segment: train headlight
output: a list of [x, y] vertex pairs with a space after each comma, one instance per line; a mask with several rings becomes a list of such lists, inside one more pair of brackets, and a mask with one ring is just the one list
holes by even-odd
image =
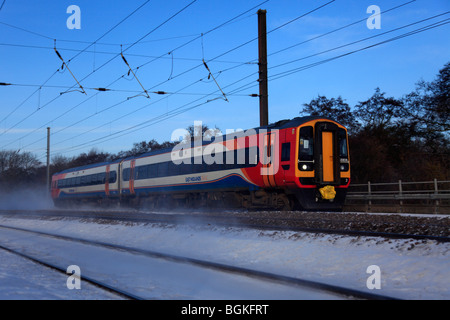
[[313, 164], [307, 163], [300, 163], [299, 166], [299, 170], [304, 171], [311, 171], [315, 170], [313, 168]]

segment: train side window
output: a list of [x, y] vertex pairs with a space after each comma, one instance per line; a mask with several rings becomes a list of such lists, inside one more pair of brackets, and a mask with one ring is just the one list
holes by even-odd
[[109, 178], [109, 183], [111, 184], [116, 182], [117, 177], [117, 173], [116, 171], [112, 171], [111, 173], [110, 171]]
[[123, 169], [123, 181], [129, 181], [130, 179], [130, 168], [127, 168]]
[[147, 172], [148, 167], [146, 166], [138, 166], [140, 167], [136, 167], [135, 172], [135, 179], [137, 180], [146, 179], [147, 177]]
[[205, 171], [206, 169], [206, 167], [203, 161], [202, 157], [193, 157], [195, 158], [191, 158], [192, 163], [190, 167], [191, 167], [191, 172], [187, 171], [186, 173], [201, 173]]
[[96, 185], [97, 183], [97, 174], [92, 174], [94, 175], [90, 175], [90, 185]]
[[147, 171], [148, 178], [156, 178], [158, 175], [158, 164], [150, 164], [152, 165], [148, 165], [147, 167], [148, 173]]
[[312, 126], [308, 126], [300, 129], [300, 137], [299, 154], [299, 158], [300, 160], [311, 161], [314, 159], [314, 137], [313, 128]]
[[289, 143], [283, 143], [282, 146], [281, 157], [281, 161], [290, 161], [290, 154], [291, 144]]
[[163, 162], [158, 164], [158, 177], [164, 177], [168, 175], [169, 166], [168, 162]]
[[168, 172], [168, 176], [174, 176], [178, 175], [180, 171], [180, 166], [183, 164], [176, 165], [173, 161], [169, 161], [171, 162], [168, 162], [169, 167]]

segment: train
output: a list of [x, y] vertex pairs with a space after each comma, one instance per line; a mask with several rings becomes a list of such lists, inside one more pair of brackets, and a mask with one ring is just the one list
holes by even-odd
[[104, 206], [117, 205], [151, 209], [160, 208], [232, 208], [288, 210], [342, 210], [350, 180], [350, 162], [347, 129], [339, 123], [326, 117], [309, 116], [283, 120], [266, 126], [229, 133], [207, 139], [189, 139], [172, 148], [150, 152], [109, 162], [99, 163], [65, 170], [52, 175], [51, 194], [56, 207], [85, 204], [96, 204]]

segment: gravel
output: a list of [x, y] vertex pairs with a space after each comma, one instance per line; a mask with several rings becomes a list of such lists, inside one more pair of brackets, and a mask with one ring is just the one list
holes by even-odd
[[288, 227], [318, 229], [343, 230], [407, 234], [450, 237], [450, 215], [431, 215], [379, 213], [328, 212], [278, 212], [231, 212], [230, 215], [242, 218], [247, 217], [251, 222], [272, 225], [276, 225]]

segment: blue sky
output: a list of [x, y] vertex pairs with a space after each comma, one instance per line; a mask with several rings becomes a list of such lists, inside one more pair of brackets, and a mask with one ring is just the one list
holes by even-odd
[[[364, 48], [449, 18], [450, 4], [447, 0], [416, 1], [352, 0], [323, 1], [311, 0], [227, 0], [182, 0], [164, 1], [160, 0], [98, 1], [76, 0], [64, 1], [1, 0], [0, 23], [0, 82], [14, 84], [0, 87], [0, 150], [17, 150], [32, 151], [44, 162], [46, 149], [46, 128], [51, 127], [51, 155], [73, 156], [93, 149], [113, 153], [131, 148], [134, 142], [155, 139], [160, 142], [169, 140], [174, 130], [192, 125], [197, 121], [221, 129], [246, 129], [259, 126], [259, 101], [248, 94], [258, 93], [257, 78], [257, 9], [267, 9], [269, 84], [269, 118], [271, 122], [298, 116], [303, 104], [320, 95], [330, 98], [341, 96], [352, 106], [370, 97], [377, 86], [389, 96], [399, 97], [412, 91], [420, 78], [431, 82], [450, 57], [449, 24], [393, 41], [303, 70], [305, 66]], [[372, 15], [366, 12], [369, 5], [377, 5], [381, 10], [381, 29], [369, 29], [365, 22]], [[71, 4], [80, 7], [81, 29], [68, 29], [67, 20], [72, 16], [66, 10]], [[201, 62], [206, 61], [218, 84], [227, 96], [228, 102], [224, 100], [218, 87]], [[65, 68], [61, 70], [62, 62], [53, 50], [55, 46], [75, 77]], [[121, 50], [137, 77], [127, 74], [129, 69], [120, 56]], [[360, 20], [360, 22], [325, 36], [321, 35]], [[431, 19], [391, 32], [387, 32], [431, 17]], [[78, 80], [87, 94], [79, 92], [74, 77]], [[141, 84], [149, 93], [150, 99], [142, 94]], [[99, 92], [92, 88], [109, 88], [108, 92]], [[171, 94], [157, 95], [155, 91], [164, 91]], [[343, 46], [370, 37], [374, 38]]]

